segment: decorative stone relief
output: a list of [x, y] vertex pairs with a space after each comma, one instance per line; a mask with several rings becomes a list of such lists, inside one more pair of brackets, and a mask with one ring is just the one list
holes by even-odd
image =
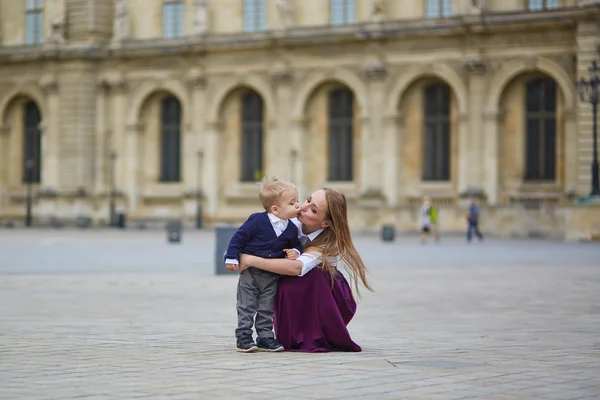
[[289, 84], [293, 82], [293, 72], [286, 63], [278, 62], [271, 68], [270, 73], [272, 80], [274, 84]]
[[191, 88], [206, 89], [208, 81], [203, 71], [197, 68], [194, 68], [186, 73], [185, 79], [188, 84]]
[[204, 35], [208, 33], [209, 29], [209, 4], [208, 0], [194, 0], [194, 12], [193, 33], [196, 35]]
[[481, 75], [482, 75], [488, 72], [488, 65], [486, 61], [482, 59], [472, 59], [474, 60], [469, 60], [465, 62], [464, 67], [465, 71], [470, 74]]
[[362, 69], [365, 75], [368, 79], [379, 80], [387, 78], [387, 69], [383, 60], [383, 54], [380, 48], [376, 45], [372, 45], [367, 48], [367, 53], [365, 58], [362, 64]]
[[380, 22], [384, 19], [385, 15], [384, 4], [384, 0], [371, 0], [370, 7], [370, 20], [373, 22]]
[[130, 27], [129, 16], [125, 0], [115, 0], [115, 15], [113, 29], [113, 33], [112, 42], [117, 43], [121, 41], [130, 37]]
[[45, 43], [52, 44], [62, 44], [65, 42], [66, 28], [66, 13], [65, 0], [55, 0], [53, 9], [51, 8], [52, 12], [49, 35]]
[[43, 91], [47, 96], [50, 95], [54, 95], [58, 93], [59, 87], [58, 81], [54, 75], [45, 75], [40, 79], [39, 84]]
[[288, 29], [292, 27], [294, 23], [293, 20], [293, 8], [289, 0], [277, 0], [276, 5], [279, 17], [280, 25], [281, 29]]

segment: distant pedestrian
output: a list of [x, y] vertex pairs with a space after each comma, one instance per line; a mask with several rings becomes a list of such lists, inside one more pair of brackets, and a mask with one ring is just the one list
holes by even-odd
[[484, 237], [480, 231], [478, 226], [479, 220], [479, 208], [477, 204], [477, 200], [472, 198], [467, 217], [468, 224], [467, 233], [467, 242], [470, 243], [472, 238], [473, 232], [477, 236], [480, 242], [484, 240]]
[[439, 241], [439, 236], [437, 227], [438, 217], [438, 212], [437, 208], [432, 205], [429, 197], [424, 197], [423, 204], [420, 210], [421, 226], [420, 228], [421, 232], [421, 243], [425, 244], [428, 236], [431, 232], [437, 241]]

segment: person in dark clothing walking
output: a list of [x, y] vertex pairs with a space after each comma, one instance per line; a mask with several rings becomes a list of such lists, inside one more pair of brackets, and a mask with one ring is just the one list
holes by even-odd
[[479, 218], [479, 208], [477, 204], [477, 200], [472, 198], [467, 217], [468, 224], [467, 233], [467, 242], [470, 243], [472, 238], [473, 233], [478, 237], [479, 241], [483, 241], [484, 237], [480, 231], [478, 226]]

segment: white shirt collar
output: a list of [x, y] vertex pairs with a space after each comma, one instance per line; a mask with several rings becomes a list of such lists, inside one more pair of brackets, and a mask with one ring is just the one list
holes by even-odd
[[297, 226], [298, 230], [298, 236], [300, 237], [305, 236], [311, 241], [312, 241], [324, 231], [323, 227], [307, 235], [302, 232], [302, 223], [296, 218], [292, 218], [291, 221]]
[[272, 224], [276, 224], [277, 222], [284, 221], [275, 215], [271, 213], [267, 213], [269, 219]]

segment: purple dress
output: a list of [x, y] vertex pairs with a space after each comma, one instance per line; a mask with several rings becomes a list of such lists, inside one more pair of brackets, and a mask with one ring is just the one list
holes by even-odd
[[302, 277], [281, 277], [274, 305], [275, 314], [274, 323], [276, 337], [286, 350], [305, 352], [349, 351], [360, 352], [362, 347], [353, 342], [346, 327], [353, 317], [356, 311], [356, 303], [352, 295], [351, 289], [345, 277], [338, 271], [334, 279], [334, 283], [332, 288], [330, 274], [319, 268], [315, 268]]

